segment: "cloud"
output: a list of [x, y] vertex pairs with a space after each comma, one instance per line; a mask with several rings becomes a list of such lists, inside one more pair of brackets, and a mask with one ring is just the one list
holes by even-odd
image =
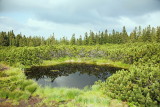
[[2, 16], [0, 16], [0, 29], [4, 30], [5, 31], [12, 30], [12, 29], [16, 30], [20, 28], [23, 28], [24, 26], [11, 18]]
[[[68, 36], [66, 37], [71, 38], [72, 34], [75, 33], [77, 37], [80, 35], [84, 35], [85, 32], [90, 30], [91, 28], [94, 32], [95, 31], [97, 30], [90, 24], [76, 24], [78, 25], [72, 24], [66, 24], [56, 23], [48, 21], [44, 21], [33, 19], [28, 19], [27, 24], [28, 27], [32, 27], [33, 28], [38, 29], [39, 32], [41, 32], [41, 34], [47, 35], [43, 32], [47, 32], [48, 36], [53, 33], [54, 33], [56, 37], [61, 38], [59, 37]], [[65, 35], [64, 33], [65, 31]]]
[[79, 35], [84, 35], [84, 33], [90, 29], [93, 29], [94, 32], [94, 27], [92, 25], [88, 24], [72, 25], [74, 24], [60, 24], [52, 22], [39, 20], [30, 18], [24, 23], [22, 24], [8, 17], [0, 17], [0, 29], [3, 31], [7, 31], [14, 30], [16, 34], [20, 33], [21, 31], [24, 35], [28, 36], [32, 35], [33, 36], [42, 36], [47, 38], [48, 37], [52, 34], [54, 33], [55, 35], [58, 39], [64, 36], [68, 37], [69, 40], [74, 32], [78, 38]]
[[97, 19], [98, 21], [102, 21], [104, 20], [100, 18], [103, 17], [113, 17], [128, 16], [133, 17], [139, 15], [144, 15], [144, 14], [159, 10], [160, 8], [160, 1], [156, 0], [141, 0], [137, 1], [133, 0], [118, 0], [120, 1], [114, 0], [100, 0], [102, 1], [96, 0], [81, 0], [77, 1], [73, 0], [22, 0], [2, 0], [2, 11], [29, 11], [33, 12], [38, 19], [43, 20], [47, 20], [59, 23], [70, 23], [74, 24], [85, 23], [97, 23]]
[[136, 26], [140, 25], [144, 27], [148, 25], [155, 26], [159, 26], [160, 24], [158, 19], [160, 16], [160, 0], [141, 0], [137, 1], [133, 0], [77, 0], [21, 0], [0, 0], [0, 30], [6, 30], [11, 29], [24, 33], [28, 35], [37, 35], [48, 36], [54, 32], [58, 37], [66, 36], [70, 37], [74, 32], [79, 36], [90, 30], [97, 32], [107, 29], [111, 32], [113, 28], [118, 31], [121, 31], [123, 26], [126, 26], [127, 30], [131, 31]]

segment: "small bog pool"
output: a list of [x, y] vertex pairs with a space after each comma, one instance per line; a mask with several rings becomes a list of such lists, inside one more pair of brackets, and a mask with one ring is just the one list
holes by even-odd
[[95, 81], [101, 80], [103, 81], [105, 80], [114, 73], [115, 73], [115, 71], [119, 70], [122, 68], [117, 68], [106, 65], [87, 64], [85, 64], [87, 63], [62, 63], [64, 64], [60, 64], [52, 66], [34, 66], [30, 68], [25, 70], [25, 75], [26, 75], [28, 79], [32, 79], [36, 81], [37, 83], [43, 87], [47, 86], [54, 87], [60, 87], [75, 88], [79, 88], [81, 89], [85, 87], [85, 86], [89, 86], [93, 85]]

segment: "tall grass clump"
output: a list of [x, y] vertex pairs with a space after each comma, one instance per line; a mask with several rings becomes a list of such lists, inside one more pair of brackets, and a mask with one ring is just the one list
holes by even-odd
[[74, 88], [69, 89], [71, 88], [54, 88], [46, 87], [44, 88], [38, 88], [36, 92], [35, 91], [34, 95], [38, 95], [43, 98], [46, 97], [46, 101], [59, 101], [57, 102], [61, 101], [65, 101], [74, 99], [74, 98], [82, 93], [82, 90], [81, 90]]
[[9, 68], [11, 69], [0, 72], [0, 98], [5, 98], [17, 100], [24, 99], [28, 99], [35, 91], [38, 87], [36, 83], [31, 80], [26, 80], [26, 78], [24, 74], [20, 69], [14, 68]]
[[36, 83], [33, 83], [33, 84], [26, 86], [25, 90], [26, 90], [31, 93], [34, 93], [36, 91], [37, 87], [38, 87]]

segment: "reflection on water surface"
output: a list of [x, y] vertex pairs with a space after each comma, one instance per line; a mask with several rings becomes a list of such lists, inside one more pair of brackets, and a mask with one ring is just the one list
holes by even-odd
[[117, 68], [106, 65], [100, 65], [81, 63], [62, 63], [64, 64], [60, 64], [52, 66], [34, 66], [26, 70], [25, 75], [26, 73], [27, 78], [31, 79], [36, 80], [39, 85], [43, 86], [60, 87], [77, 88], [83, 89], [86, 85], [87, 86], [93, 85], [95, 81], [100, 80], [104, 81], [106, 79], [118, 70], [122, 69], [121, 68]]

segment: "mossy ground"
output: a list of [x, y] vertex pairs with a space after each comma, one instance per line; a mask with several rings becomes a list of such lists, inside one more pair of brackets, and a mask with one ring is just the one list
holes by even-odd
[[68, 63], [68, 62], [71, 63], [80, 63], [95, 64], [100, 65], [107, 64], [111, 66], [118, 67], [126, 69], [127, 69], [131, 66], [128, 64], [126, 64], [120, 61], [112, 61], [107, 59], [99, 58], [74, 58], [64, 57], [66, 58], [63, 58], [55, 59], [42, 61], [44, 62], [40, 65], [50, 66], [48, 65], [53, 65], [61, 63], [65, 63], [63, 62]]

